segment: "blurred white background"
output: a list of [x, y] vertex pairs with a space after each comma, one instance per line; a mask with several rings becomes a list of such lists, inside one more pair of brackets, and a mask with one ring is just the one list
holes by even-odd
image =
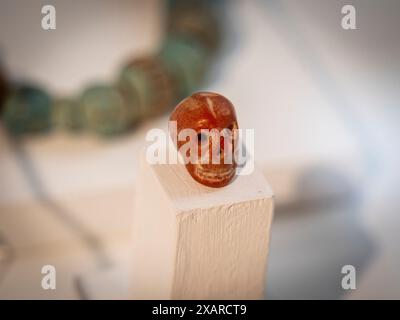
[[[266, 298], [400, 298], [399, 199], [399, 148], [397, 140], [400, 131], [398, 102], [399, 96], [400, 47], [398, 33], [400, 26], [400, 3], [394, 0], [376, 1], [351, 1], [357, 11], [357, 30], [343, 30], [341, 26], [341, 9], [348, 1], [296, 0], [227, 1], [223, 21], [225, 31], [223, 48], [204, 89], [221, 92], [236, 105], [240, 127], [256, 129], [255, 159], [275, 191], [277, 202], [267, 280]], [[0, 298], [82, 298], [79, 276], [98, 267], [98, 261], [77, 236], [88, 229], [100, 238], [110, 261], [115, 264], [125, 260], [129, 251], [129, 226], [135, 187], [136, 161], [147, 129], [157, 127], [166, 128], [166, 117], [142, 125], [134, 134], [106, 142], [92, 136], [71, 136], [61, 133], [28, 139], [24, 146], [44, 190], [57, 204], [56, 208], [41, 203], [12, 147], [2, 132], [0, 139], [0, 235], [13, 249], [12, 259], [0, 269]], [[155, 50], [163, 34], [164, 13], [161, 1], [96, 0], [72, 1], [2, 0], [0, 14], [0, 53], [6, 68], [15, 79], [30, 79], [59, 94], [78, 94], [91, 80], [112, 80], [122, 62], [130, 57]], [[55, 264], [61, 279], [56, 292], [46, 292], [40, 289], [40, 267], [44, 264]], [[57, 30], [44, 32], [40, 26], [42, 4], [54, 4], [57, 11]], [[341, 287], [341, 266], [352, 263], [357, 269], [357, 291], [344, 291]]]

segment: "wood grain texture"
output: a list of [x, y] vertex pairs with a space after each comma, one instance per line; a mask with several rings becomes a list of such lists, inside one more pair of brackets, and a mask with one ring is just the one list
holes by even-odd
[[261, 174], [257, 170], [249, 176], [240, 176], [229, 186], [219, 189], [209, 188], [199, 184], [192, 179], [183, 165], [148, 165], [143, 156], [139, 173], [138, 188], [133, 223], [133, 256], [131, 297], [138, 299], [255, 299], [263, 297], [268, 249], [273, 212], [273, 195], [270, 187]]

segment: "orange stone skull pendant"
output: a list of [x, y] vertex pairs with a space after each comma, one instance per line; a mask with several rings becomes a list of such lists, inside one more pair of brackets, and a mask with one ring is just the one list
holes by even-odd
[[[234, 155], [236, 146], [238, 125], [234, 107], [228, 99], [219, 94], [208, 92], [199, 92], [185, 99], [177, 105], [170, 117], [170, 121], [176, 121], [176, 132], [171, 132], [171, 137], [177, 144], [177, 148], [181, 152], [181, 147], [188, 141], [181, 141], [178, 138], [179, 133], [185, 129], [193, 129], [197, 135], [196, 143], [198, 144], [198, 160], [202, 157], [207, 161], [191, 161], [185, 164], [188, 171], [193, 178], [198, 182], [207, 186], [216, 188], [223, 187], [229, 184], [235, 176], [237, 166]], [[218, 161], [213, 160], [213, 154], [219, 153]], [[215, 139], [216, 135], [212, 136], [216, 132], [220, 132], [219, 136]], [[208, 150], [207, 155], [205, 158], [203, 150]], [[211, 132], [211, 134], [204, 134], [204, 132]], [[229, 133], [229, 138], [224, 134]]]

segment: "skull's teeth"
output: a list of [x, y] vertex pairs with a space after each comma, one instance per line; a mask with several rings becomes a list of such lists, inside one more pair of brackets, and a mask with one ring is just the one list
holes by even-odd
[[195, 170], [196, 174], [202, 178], [214, 180], [221, 180], [232, 175], [233, 173], [233, 169], [223, 170], [218, 170], [213, 172], [207, 171], [202, 168], [198, 166], [197, 166]]

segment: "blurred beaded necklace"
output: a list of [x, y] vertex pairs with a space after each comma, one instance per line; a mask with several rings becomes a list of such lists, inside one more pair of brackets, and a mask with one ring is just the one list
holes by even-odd
[[18, 137], [27, 134], [47, 132], [56, 127], [74, 131], [88, 130], [104, 136], [112, 136], [129, 131], [138, 123], [149, 118], [160, 115], [171, 109], [179, 100], [196, 90], [205, 78], [207, 68], [220, 43], [220, 31], [215, 14], [215, 4], [210, 1], [190, 0], [168, 0], [167, 5], [167, 33], [159, 51], [151, 55], [135, 58], [124, 66], [113, 83], [92, 85], [85, 89], [79, 97], [52, 97], [43, 89], [27, 83], [16, 85], [7, 83], [4, 73], [0, 73], [0, 100], [2, 119], [10, 134]]
[[[208, 66], [220, 43], [220, 31], [215, 14], [215, 3], [220, 1], [180, 0], [168, 0], [167, 5], [168, 18], [165, 39], [158, 52], [148, 56], [135, 58], [123, 67], [112, 84], [98, 84], [87, 87], [79, 97], [52, 97], [43, 89], [28, 83], [15, 85], [8, 82], [4, 72], [0, 71], [0, 107], [1, 119], [11, 138], [11, 147], [22, 170], [37, 199], [54, 214], [59, 218], [61, 222], [77, 235], [84, 245], [92, 252], [99, 267], [108, 267], [111, 263], [99, 238], [90, 230], [73, 218], [69, 211], [52, 198], [47, 191], [45, 186], [28, 153], [20, 142], [20, 138], [28, 134], [48, 133], [53, 128], [61, 128], [73, 132], [81, 131], [94, 132], [102, 136], [112, 136], [129, 131], [138, 123], [152, 117], [163, 114], [175, 105], [177, 101], [190, 94], [199, 87], [204, 80]], [[0, 267], [7, 266], [12, 262], [13, 248], [7, 241], [0, 239]], [[75, 283], [81, 298], [87, 297], [82, 290], [81, 279], [78, 275]]]

